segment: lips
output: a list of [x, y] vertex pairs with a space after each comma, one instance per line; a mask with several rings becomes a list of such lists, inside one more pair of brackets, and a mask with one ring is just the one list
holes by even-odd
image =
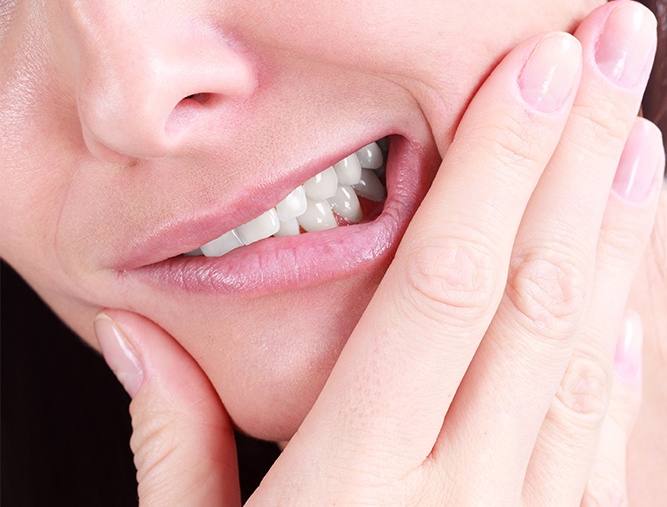
[[[133, 253], [131, 264], [115, 271], [121, 281], [146, 284], [166, 293], [177, 291], [226, 294], [237, 293], [262, 295], [301, 288], [353, 276], [362, 270], [383, 269], [387, 267], [410, 220], [430, 185], [440, 160], [434, 144], [423, 145], [399, 135], [391, 135], [389, 139], [388, 157], [386, 161], [387, 198], [381, 213], [374, 220], [354, 225], [293, 236], [267, 238], [216, 258], [182, 256], [181, 252], [196, 248], [196, 244], [184, 244], [181, 238], [186, 232], [188, 238], [200, 237], [199, 245], [210, 242], [216, 216], [205, 220], [179, 223]], [[172, 255], [165, 259], [165, 245], [171, 245]], [[172, 246], [180, 241], [181, 247]]]

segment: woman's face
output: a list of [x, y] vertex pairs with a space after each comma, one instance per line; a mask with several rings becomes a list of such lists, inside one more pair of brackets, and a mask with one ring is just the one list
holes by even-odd
[[[313, 403], [341, 349], [386, 269], [401, 235], [426, 190], [470, 97], [488, 72], [511, 46], [540, 31], [572, 29], [600, 0], [399, 0], [339, 1], [159, 0], [21, 1], [0, 3], [0, 122], [2, 186], [1, 255], [22, 274], [67, 323], [94, 347], [93, 316], [102, 307], [124, 308], [145, 315], [173, 335], [205, 370], [238, 427], [254, 435], [275, 440], [290, 437]], [[386, 179], [388, 197], [378, 218], [368, 204], [361, 224], [260, 241], [218, 257], [181, 256], [262, 214], [304, 182], [370, 142], [389, 137]]]

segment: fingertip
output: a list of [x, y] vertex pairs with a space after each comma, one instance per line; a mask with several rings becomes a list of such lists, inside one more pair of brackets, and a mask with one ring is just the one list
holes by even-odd
[[581, 72], [582, 47], [578, 40], [569, 34], [557, 32], [545, 35], [536, 45], [521, 72], [518, 81], [521, 94], [526, 102], [539, 111], [546, 113], [556, 112], [562, 108], [572, 96]]
[[114, 309], [104, 309], [95, 317], [94, 327], [104, 358], [133, 399], [141, 386], [147, 383], [152, 383], [155, 378], [168, 378], [179, 363], [183, 368], [191, 359], [174, 338], [154, 322], [143, 316], [126, 310]]
[[95, 333], [103, 356], [109, 367], [129, 394], [133, 398], [143, 383], [144, 377], [144, 369], [135, 348], [111, 317], [106, 312], [101, 312], [95, 317], [94, 324]]
[[607, 18], [600, 31], [595, 48], [595, 61], [598, 68], [607, 79], [621, 87], [632, 88], [644, 84], [647, 79], [655, 55], [656, 45], [657, 21], [651, 10], [637, 2], [616, 2], [610, 10]]
[[643, 118], [636, 118], [623, 150], [614, 178], [612, 188], [615, 194], [629, 202], [637, 203], [646, 202], [653, 193], [652, 190], [658, 188], [665, 167], [665, 150], [661, 131], [654, 123]]
[[625, 381], [633, 384], [641, 382], [642, 364], [642, 353], [643, 331], [642, 322], [640, 317], [635, 311], [626, 311], [623, 317], [620, 334], [617, 343], [614, 364], [614, 369], [616, 376]]

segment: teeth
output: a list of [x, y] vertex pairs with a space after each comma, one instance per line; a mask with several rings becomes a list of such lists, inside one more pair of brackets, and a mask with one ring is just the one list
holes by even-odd
[[327, 201], [318, 202], [308, 199], [308, 204], [306, 212], [297, 219], [300, 225], [308, 232], [319, 231], [337, 227], [337, 223], [330, 206]]
[[262, 239], [267, 238], [278, 232], [280, 225], [276, 209], [272, 208], [271, 209], [247, 223], [238, 227], [235, 230], [244, 245], [248, 245]]
[[292, 218], [285, 222], [281, 221], [279, 230], [273, 235], [277, 237], [293, 235], [300, 235], [300, 226], [297, 218]]
[[353, 186], [354, 189], [358, 195], [373, 201], [381, 201], [385, 199], [386, 195], [386, 191], [384, 186], [379, 179], [375, 171], [368, 169], [362, 169], [362, 176], [360, 182]]
[[243, 245], [243, 243], [234, 229], [217, 238], [199, 248], [206, 257], [219, 257]]
[[362, 217], [362, 211], [356, 194], [353, 188], [347, 184], [342, 186], [339, 186], [335, 196], [327, 199], [332, 211], [338, 215], [353, 223], [357, 223], [361, 221]]
[[336, 173], [333, 167], [329, 167], [304, 183], [303, 187], [308, 198], [314, 201], [323, 201], [328, 198], [334, 196], [337, 190], [338, 180]]
[[306, 210], [307, 204], [305, 191], [303, 186], [299, 186], [280, 202], [276, 206], [278, 218], [281, 222], [286, 222], [303, 214]]
[[183, 255], [192, 256], [203, 255], [209, 257], [219, 257], [239, 247], [250, 244], [272, 236], [280, 237], [300, 234], [302, 230], [309, 232], [319, 231], [337, 227], [338, 223], [334, 213], [351, 223], [359, 223], [363, 217], [358, 195], [373, 201], [383, 201], [386, 197], [386, 190], [378, 175], [384, 174], [384, 159], [382, 147], [383, 140], [369, 144], [313, 177], [294, 190], [275, 206], [256, 218], [230, 231], [202, 246]]
[[[378, 144], [373, 142], [357, 151], [356, 155], [360, 163], [361, 167], [369, 169], [379, 169], [384, 163], [382, 152]], [[349, 183], [351, 184], [357, 184], [356, 183]]]
[[347, 157], [333, 166], [336, 174], [339, 185], [353, 185], [359, 183], [361, 177], [362, 167], [359, 160], [355, 154], [354, 154]]

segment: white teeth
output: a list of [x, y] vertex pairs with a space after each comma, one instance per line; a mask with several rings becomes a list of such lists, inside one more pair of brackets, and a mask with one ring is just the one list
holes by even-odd
[[374, 171], [370, 169], [362, 169], [362, 176], [360, 182], [353, 187], [357, 194], [367, 199], [374, 201], [380, 201], [384, 200], [386, 196], [386, 192], [385, 188]]
[[208, 257], [219, 257], [243, 245], [243, 244], [234, 230], [232, 230], [200, 247], [202, 254]]
[[335, 195], [338, 183], [338, 179], [335, 171], [333, 167], [329, 167], [304, 183], [303, 186], [307, 196], [311, 200], [319, 202]]
[[203, 255], [201, 248], [198, 248], [192, 251], [188, 252], [182, 255], [187, 256], [199, 256]]
[[272, 236], [276, 237], [298, 235], [304, 230], [308, 232], [319, 231], [338, 227], [336, 215], [350, 223], [360, 223], [363, 217], [358, 195], [373, 201], [383, 201], [386, 197], [386, 188], [377, 176], [384, 174], [384, 157], [380, 145], [385, 139], [371, 143], [316, 175], [294, 190], [275, 206], [256, 218], [226, 233], [195, 250], [185, 253], [186, 256], [196, 256], [219, 257], [239, 247], [250, 244]]
[[337, 223], [330, 206], [327, 201], [319, 202], [308, 199], [308, 204], [306, 212], [297, 219], [300, 225], [308, 232], [325, 230], [337, 227]]
[[377, 143], [373, 142], [357, 151], [356, 154], [361, 165], [361, 167], [369, 169], [379, 169], [384, 163], [382, 152]]
[[299, 186], [280, 202], [276, 206], [278, 218], [281, 222], [286, 222], [303, 214], [307, 208], [306, 194], [303, 186]]
[[292, 218], [288, 220], [280, 223], [280, 229], [273, 235], [276, 237], [295, 235], [300, 235], [300, 226], [298, 222], [297, 218]]
[[362, 211], [356, 194], [353, 188], [347, 184], [342, 186], [339, 186], [335, 196], [327, 200], [329, 203], [333, 212], [349, 221], [349, 222], [356, 223], [360, 222], [362, 218]]
[[238, 227], [235, 230], [244, 245], [248, 245], [262, 239], [270, 237], [278, 231], [280, 226], [276, 209], [272, 208], [255, 219], [254, 219], [245, 224]]
[[361, 176], [362, 167], [359, 160], [355, 154], [352, 154], [333, 166], [337, 176], [339, 185], [353, 185], [359, 183]]

